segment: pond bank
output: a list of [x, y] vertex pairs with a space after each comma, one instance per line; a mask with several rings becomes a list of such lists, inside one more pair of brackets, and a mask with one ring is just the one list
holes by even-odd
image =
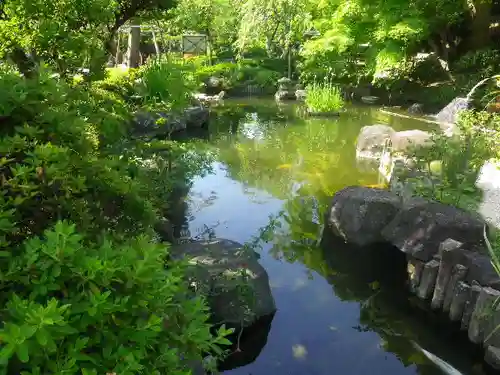
[[484, 243], [485, 223], [478, 215], [474, 215], [450, 206], [418, 198], [402, 199], [397, 195], [386, 190], [358, 187], [349, 187], [338, 192], [334, 197], [328, 217], [329, 228], [348, 242], [366, 247], [385, 242], [406, 254], [407, 268], [411, 290], [434, 310], [441, 310], [453, 322], [459, 323], [462, 330], [466, 331], [470, 341], [485, 347], [485, 361], [496, 370], [500, 370], [500, 335], [496, 332], [500, 316], [495, 312], [497, 300], [500, 296], [500, 278], [493, 266]]
[[[240, 102], [227, 101], [217, 110], [217, 117], [202, 138], [216, 152], [218, 161], [213, 165], [213, 173], [194, 180], [188, 199], [187, 225], [192, 237], [225, 238], [249, 246], [260, 254], [259, 261], [268, 273], [272, 293], [277, 309], [271, 325], [267, 325], [267, 340], [257, 339], [254, 358], [242, 367], [234, 368], [230, 365], [231, 357], [223, 369], [234, 375], [281, 373], [290, 375], [342, 373], [357, 374], [442, 374], [441, 362], [429, 358], [425, 353], [431, 353], [464, 374], [481, 374], [482, 353], [478, 353], [449, 326], [423, 318], [422, 311], [416, 308], [415, 299], [405, 286], [407, 261], [403, 253], [392, 263], [375, 256], [363, 258], [358, 250], [341, 242], [329, 242], [320, 234], [332, 195], [350, 185], [378, 185], [377, 171], [359, 170], [356, 163], [356, 138], [362, 126], [384, 122], [398, 130], [427, 129], [434, 125], [387, 115], [372, 107], [350, 107], [340, 118], [320, 119], [296, 117], [301, 109], [292, 105], [257, 100]], [[252, 330], [246, 330], [246, 343], [252, 343]], [[387, 271], [398, 270], [397, 274]]]

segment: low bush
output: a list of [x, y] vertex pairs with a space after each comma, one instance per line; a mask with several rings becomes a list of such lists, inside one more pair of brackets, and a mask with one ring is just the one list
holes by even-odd
[[307, 94], [305, 102], [309, 109], [314, 112], [336, 112], [343, 108], [345, 104], [340, 90], [338, 87], [327, 81], [324, 84], [314, 83], [307, 86], [306, 89]]
[[[213, 337], [208, 322], [208, 312], [203, 297], [191, 294], [184, 278], [186, 264], [168, 260], [168, 245], [157, 243], [154, 228], [159, 219], [160, 203], [168, 198], [168, 188], [205, 164], [197, 154], [165, 142], [147, 145], [125, 139], [131, 108], [121, 95], [97, 85], [82, 83], [71, 85], [42, 68], [36, 78], [26, 79], [10, 68], [0, 71], [0, 122], [0, 181], [2, 188], [0, 199], [0, 316], [0, 374], [32, 375], [53, 373], [80, 374], [186, 374], [188, 364], [200, 360], [203, 352], [220, 352], [219, 344], [229, 344], [223, 337], [226, 333], [223, 329]], [[171, 102], [163, 88], [149, 85], [148, 95]], [[168, 79], [167, 84], [177, 84], [177, 79]], [[164, 153], [171, 155], [165, 164]], [[156, 73], [144, 77], [158, 77]]]
[[164, 110], [169, 109], [177, 110], [184, 107], [190, 103], [192, 99], [192, 92], [198, 88], [199, 82], [195, 79], [194, 70], [194, 64], [187, 61], [180, 60], [176, 61], [166, 55], [156, 59], [150, 59], [147, 64], [141, 67], [138, 73], [138, 77], [141, 81], [138, 86], [139, 94], [143, 96], [145, 103], [152, 104], [159, 104]]
[[[470, 210], [476, 209], [482, 195], [476, 186], [477, 177], [483, 164], [487, 161], [500, 158], [500, 116], [482, 111], [463, 111], [460, 116], [457, 125], [459, 129], [459, 135], [451, 138], [441, 134], [434, 134], [432, 146], [413, 150], [411, 155], [418, 169], [429, 172], [428, 179], [417, 179], [413, 181], [419, 195]], [[439, 162], [439, 169], [431, 167], [437, 161]]]
[[243, 60], [237, 63], [226, 62], [217, 64], [212, 66], [206, 66], [201, 68], [196, 71], [196, 76], [198, 80], [206, 84], [212, 78], [218, 79], [221, 83], [221, 88], [225, 90], [240, 89], [248, 85], [256, 85], [266, 93], [273, 93], [276, 89], [277, 80], [282, 76], [279, 72], [260, 66], [253, 61]]

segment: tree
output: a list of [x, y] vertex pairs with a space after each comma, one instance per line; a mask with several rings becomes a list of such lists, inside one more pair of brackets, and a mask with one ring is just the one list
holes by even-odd
[[170, 11], [170, 18], [168, 22], [174, 33], [194, 32], [204, 34], [207, 36], [210, 53], [211, 56], [213, 50], [231, 45], [236, 40], [238, 24], [237, 9], [236, 4], [234, 0], [181, 0], [176, 7]]
[[93, 74], [101, 71], [106, 59], [113, 49], [113, 40], [118, 29], [132, 18], [157, 9], [164, 10], [173, 7], [173, 0], [127, 0], [123, 1], [109, 0], [85, 0], [81, 1], [59, 0], [54, 1], [44, 0], [5, 0], [0, 6], [0, 49], [4, 57], [9, 56], [15, 63], [21, 72], [28, 76], [32, 74], [34, 64], [42, 60], [56, 68], [62, 75], [82, 67], [88, 67]]
[[303, 34], [309, 24], [310, 20], [309, 1], [305, 0], [296, 1], [290, 0], [251, 0], [240, 2], [240, 18], [241, 20], [237, 45], [240, 51], [253, 44], [264, 43], [269, 56], [273, 56], [278, 55], [283, 58], [287, 56], [292, 45], [296, 42], [302, 40]]

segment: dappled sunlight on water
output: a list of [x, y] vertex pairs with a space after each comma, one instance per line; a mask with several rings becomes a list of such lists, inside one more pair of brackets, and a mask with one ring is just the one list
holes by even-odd
[[370, 107], [352, 108], [336, 120], [294, 118], [294, 107], [276, 108], [272, 102], [250, 102], [222, 108], [218, 122], [212, 125], [208, 142], [219, 155], [212, 174], [195, 180], [190, 195], [189, 228], [193, 237], [211, 227], [210, 235], [230, 239], [252, 246], [260, 255], [260, 261], [267, 271], [278, 310], [273, 319], [267, 342], [255, 361], [227, 372], [233, 375], [251, 375], [412, 374], [442, 374], [413, 344], [412, 340], [450, 363], [464, 374], [478, 374], [473, 355], [445, 331], [436, 330], [440, 325], [426, 322], [409, 301], [405, 285], [404, 256], [398, 252], [389, 262], [383, 259], [385, 252], [392, 249], [376, 249], [363, 253], [322, 236], [323, 220], [332, 195], [347, 185], [378, 185], [378, 174], [374, 171], [361, 171], [356, 168], [355, 141], [361, 126], [385, 122], [397, 129], [427, 128], [428, 124], [387, 116]]

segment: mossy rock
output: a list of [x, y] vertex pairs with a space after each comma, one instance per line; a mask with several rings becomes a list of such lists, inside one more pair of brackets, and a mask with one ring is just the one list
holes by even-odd
[[191, 285], [202, 294], [206, 295], [211, 311], [213, 321], [219, 323], [225, 323], [232, 328], [247, 327], [260, 318], [274, 314], [276, 308], [269, 284], [269, 278], [264, 268], [258, 263], [258, 255], [252, 250], [234, 241], [223, 239], [191, 242], [171, 247], [171, 255], [175, 258], [186, 257], [191, 266], [188, 273]]

